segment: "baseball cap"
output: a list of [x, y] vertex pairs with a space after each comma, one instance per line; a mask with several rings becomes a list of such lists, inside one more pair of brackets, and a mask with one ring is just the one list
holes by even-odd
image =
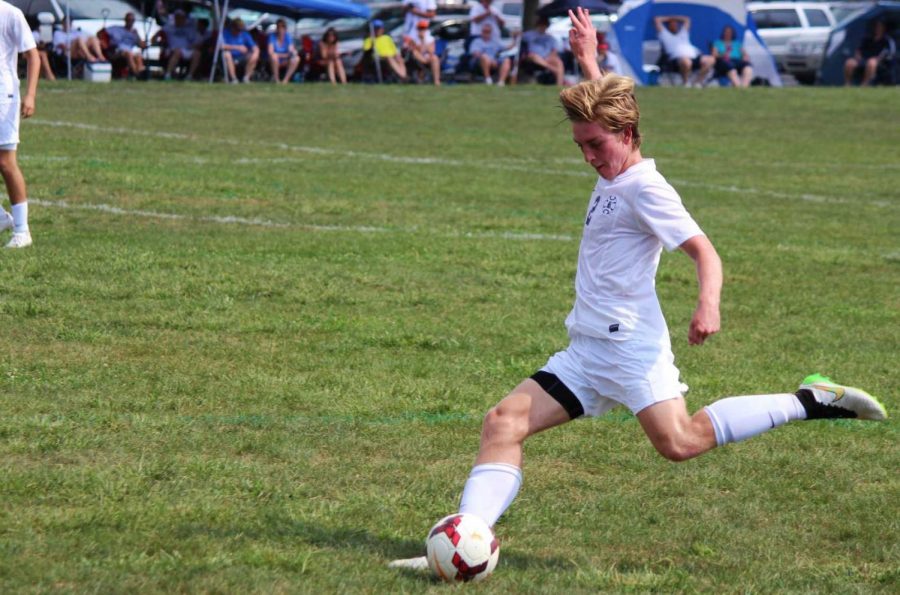
[[418, 29], [426, 29], [430, 27], [429, 21], [425, 20], [419, 20], [416, 25]]
[[605, 42], [602, 42], [598, 44], [598, 49], [604, 50], [608, 50], [609, 48], [609, 44]]
[[383, 21], [379, 19], [375, 19], [372, 23], [373, 28], [382, 28], [384, 27], [384, 23]]

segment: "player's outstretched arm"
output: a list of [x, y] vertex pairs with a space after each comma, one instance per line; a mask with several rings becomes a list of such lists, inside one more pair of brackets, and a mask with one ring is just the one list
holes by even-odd
[[584, 76], [588, 80], [599, 80], [603, 74], [597, 62], [597, 34], [594, 26], [590, 19], [589, 11], [579, 7], [574, 10], [569, 10], [569, 15], [572, 25], [569, 34], [570, 46]]
[[699, 287], [698, 304], [691, 321], [688, 336], [690, 345], [700, 345], [710, 336], [720, 331], [720, 314], [719, 307], [723, 278], [721, 261], [713, 245], [705, 235], [697, 235], [681, 244], [680, 249], [690, 256], [696, 265]]
[[40, 61], [40, 57], [37, 49], [33, 48], [25, 52], [27, 67], [27, 88], [26, 93], [21, 102], [21, 118], [29, 118], [35, 113], [37, 88], [41, 65]]

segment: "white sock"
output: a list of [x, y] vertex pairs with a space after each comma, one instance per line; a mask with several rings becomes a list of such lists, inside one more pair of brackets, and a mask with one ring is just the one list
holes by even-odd
[[11, 206], [12, 215], [14, 223], [14, 232], [17, 233], [28, 232], [28, 209], [27, 202], [22, 202]]
[[794, 394], [773, 394], [763, 395], [731, 397], [717, 401], [705, 408], [714, 428], [717, 444], [721, 446], [727, 443], [745, 440], [791, 421], [805, 419], [807, 413], [798, 399]]
[[512, 502], [516, 495], [522, 482], [522, 474], [521, 469], [513, 465], [501, 463], [488, 463], [474, 466], [463, 490], [459, 512], [473, 514], [479, 517], [492, 526]]

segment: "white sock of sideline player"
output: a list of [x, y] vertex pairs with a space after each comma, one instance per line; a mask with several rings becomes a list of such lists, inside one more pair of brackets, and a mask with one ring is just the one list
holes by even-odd
[[462, 495], [459, 512], [473, 514], [487, 522], [489, 526], [493, 526], [497, 520], [509, 506], [515, 497], [522, 482], [522, 474], [521, 469], [513, 465], [502, 463], [488, 463], [474, 466], [466, 483]]
[[12, 216], [14, 223], [14, 227], [13, 231], [16, 233], [20, 233], [29, 231], [28, 224], [28, 213], [27, 202], [20, 203], [11, 205]]
[[745, 440], [791, 421], [806, 419], [806, 411], [795, 394], [772, 394], [763, 395], [731, 397], [717, 401], [705, 408], [714, 428], [717, 444], [721, 446], [727, 443]]

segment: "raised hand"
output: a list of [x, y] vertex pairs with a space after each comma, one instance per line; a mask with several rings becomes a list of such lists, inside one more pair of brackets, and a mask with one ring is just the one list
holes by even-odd
[[586, 79], [591, 80], [598, 80], [603, 76], [597, 62], [597, 32], [591, 20], [588, 10], [580, 7], [568, 12], [572, 25], [569, 34], [570, 47]]

